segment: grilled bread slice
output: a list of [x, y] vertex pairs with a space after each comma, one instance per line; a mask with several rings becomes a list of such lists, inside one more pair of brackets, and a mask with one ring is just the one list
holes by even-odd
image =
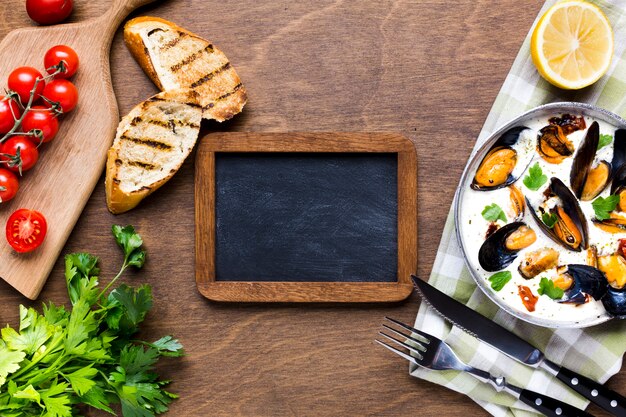
[[192, 90], [173, 90], [159, 93], [136, 106], [119, 124], [112, 148], [108, 152], [105, 184], [107, 204], [110, 211], [115, 214], [124, 212], [133, 208], [144, 198], [156, 190], [171, 178], [180, 167], [193, 148], [198, 137], [203, 110], [197, 100], [197, 94]]
[[231, 118], [241, 111], [246, 102], [246, 91], [235, 70], [223, 52], [210, 42], [164, 19], [144, 16], [127, 21], [124, 30], [124, 38], [129, 50], [151, 80], [162, 90], [189, 88], [198, 92], [199, 101], [203, 111], [203, 118], [216, 120], [220, 122]]

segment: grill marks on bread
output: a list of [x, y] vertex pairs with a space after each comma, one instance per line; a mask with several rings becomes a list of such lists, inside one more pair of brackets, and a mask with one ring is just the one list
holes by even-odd
[[212, 43], [163, 19], [147, 17], [130, 20], [125, 27], [124, 36], [130, 50], [149, 76], [164, 90], [186, 88], [196, 91], [198, 95], [197, 101], [203, 110], [203, 117], [220, 121], [227, 120], [241, 111], [247, 100], [246, 91], [234, 68], [223, 52]]

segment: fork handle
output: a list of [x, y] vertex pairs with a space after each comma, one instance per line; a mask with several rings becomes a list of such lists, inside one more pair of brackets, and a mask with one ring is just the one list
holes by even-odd
[[519, 397], [521, 401], [545, 415], [551, 417], [592, 417], [592, 415], [584, 411], [565, 403], [548, 396], [532, 391], [525, 389], [520, 392]]

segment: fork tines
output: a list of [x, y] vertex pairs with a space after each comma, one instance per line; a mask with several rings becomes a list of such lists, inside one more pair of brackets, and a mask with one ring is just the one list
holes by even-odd
[[[408, 350], [411, 355], [384, 342], [379, 340], [374, 340], [378, 343], [391, 351], [417, 365], [419, 365], [418, 360], [423, 359], [422, 353], [426, 351], [426, 345], [429, 345], [430, 340], [427, 334], [394, 319], [385, 316], [385, 319], [406, 331], [412, 332], [408, 334], [398, 330], [383, 323], [382, 325], [385, 330], [402, 338], [412, 343], [410, 344], [396, 338], [382, 331], [379, 332], [380, 335], [400, 346]], [[416, 338], [413, 334], [421, 335], [421, 339]]]

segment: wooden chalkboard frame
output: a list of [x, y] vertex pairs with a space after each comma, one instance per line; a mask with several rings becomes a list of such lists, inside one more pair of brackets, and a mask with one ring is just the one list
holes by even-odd
[[[200, 294], [213, 301], [238, 302], [391, 302], [404, 300], [411, 294], [413, 287], [409, 276], [417, 271], [417, 157], [414, 144], [407, 138], [398, 133], [280, 133], [225, 132], [208, 134], [200, 140], [196, 156], [195, 171], [195, 225], [196, 283]], [[215, 266], [215, 152], [240, 152], [244, 153], [263, 152], [348, 153], [397, 153], [398, 157], [398, 280], [394, 282], [262, 282], [216, 281]]]

